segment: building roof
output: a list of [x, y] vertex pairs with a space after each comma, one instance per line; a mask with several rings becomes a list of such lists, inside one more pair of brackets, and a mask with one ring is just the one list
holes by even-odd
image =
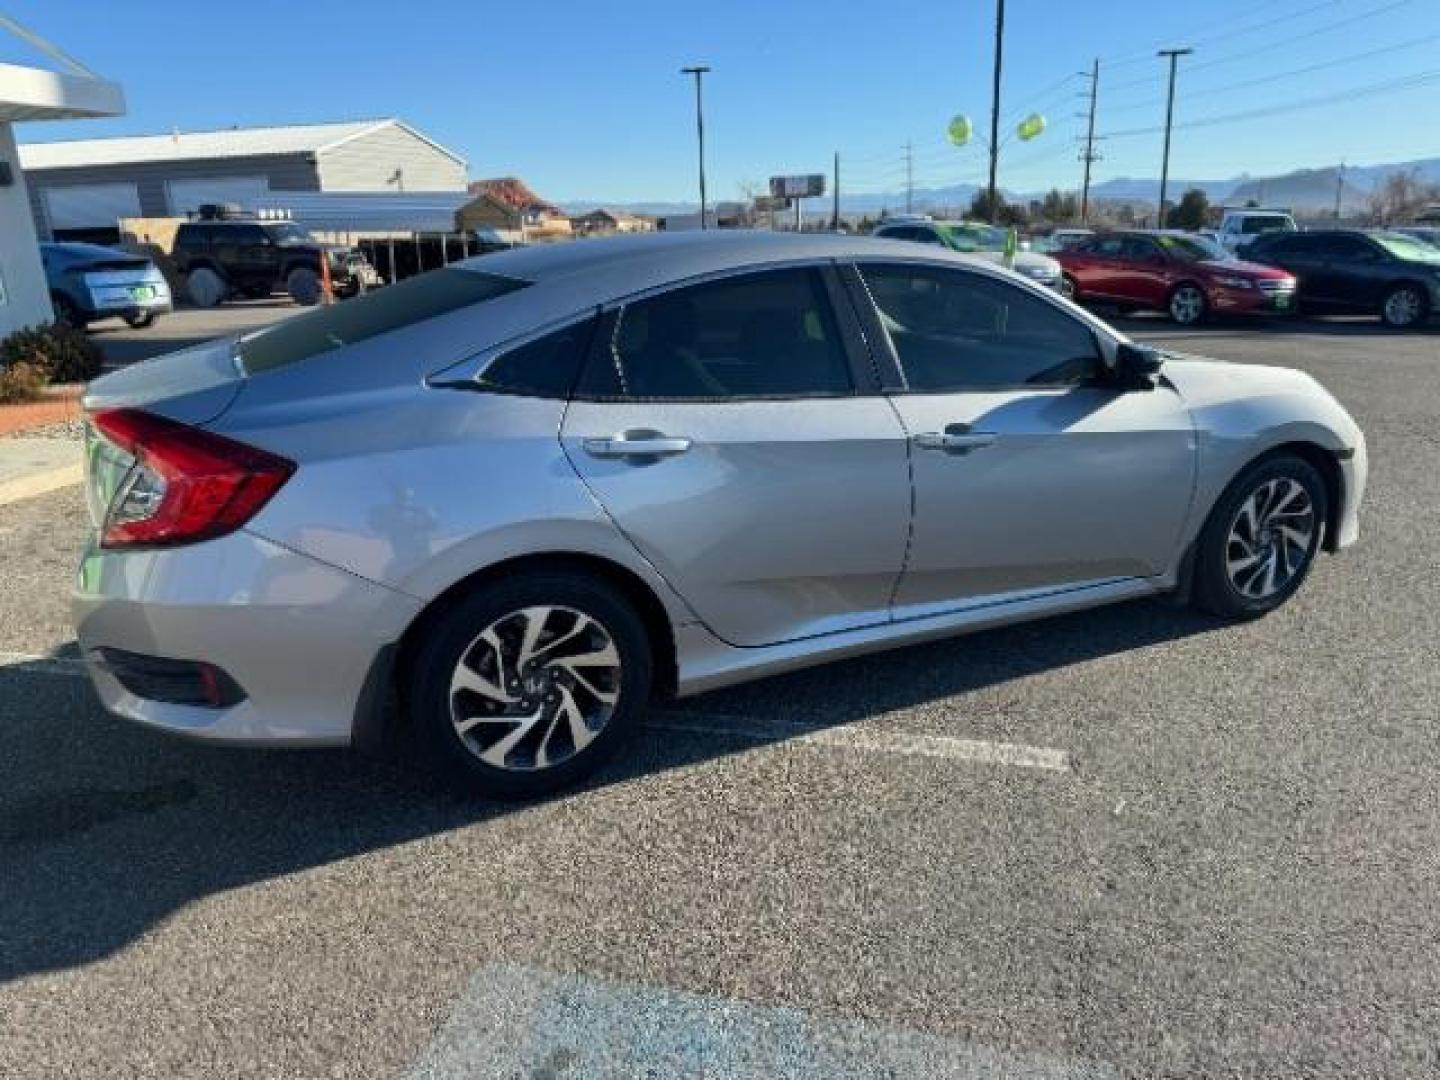
[[499, 177], [473, 181], [468, 184], [468, 190], [473, 195], [486, 195], [496, 202], [512, 210], [539, 210], [556, 214], [562, 213], [558, 207], [542, 198], [517, 177]]
[[316, 154], [392, 125], [402, 128], [464, 165], [464, 160], [394, 117], [366, 120], [299, 125], [229, 129], [26, 144], [19, 147], [22, 168], [29, 170], [71, 168], [217, 158], [237, 158], [267, 155]]

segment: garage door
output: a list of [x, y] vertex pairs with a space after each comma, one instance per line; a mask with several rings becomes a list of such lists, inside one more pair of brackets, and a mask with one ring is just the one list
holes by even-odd
[[265, 205], [269, 195], [268, 180], [264, 177], [236, 177], [230, 178], [173, 180], [166, 182], [171, 214], [182, 216], [196, 211], [200, 205], [210, 203], [234, 203], [244, 210], [255, 210]]
[[92, 229], [115, 229], [118, 218], [142, 216], [137, 185], [129, 183], [62, 186], [43, 189], [43, 197], [50, 231]]

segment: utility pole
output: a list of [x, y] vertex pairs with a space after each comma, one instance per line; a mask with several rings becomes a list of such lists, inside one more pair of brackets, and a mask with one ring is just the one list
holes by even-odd
[[832, 231], [838, 231], [840, 226], [839, 212], [840, 198], [840, 156], [837, 149], [833, 157], [832, 196], [832, 220], [831, 225]]
[[997, 175], [999, 144], [999, 116], [1000, 108], [1005, 0], [996, 0], [996, 12], [991, 119], [989, 147], [989, 176], [988, 187], [989, 209], [989, 223], [993, 225], [998, 220]]
[[702, 230], [708, 228], [707, 219], [703, 114], [702, 93], [702, 76], [712, 70], [707, 66], [699, 65], [681, 68], [681, 73], [685, 75], [693, 75], [695, 84], [696, 118], [698, 145], [700, 212], [700, 226]]
[[1087, 131], [1085, 149], [1081, 158], [1084, 164], [1081, 207], [1081, 222], [1082, 226], [1088, 223], [1088, 197], [1090, 185], [1092, 163], [1099, 158], [1094, 149], [1099, 70], [1100, 62], [1097, 57], [1093, 62], [1090, 77], [1090, 87]]
[[1161, 57], [1167, 57], [1169, 61], [1169, 77], [1164, 144], [1159, 200], [1159, 213], [1156, 228], [1165, 228], [1165, 208], [1168, 178], [1168, 171], [1177, 62], [1179, 57], [1194, 53], [1192, 48], [1161, 50], [1156, 54]]
[[1342, 213], [1343, 184], [1344, 182], [1345, 164], [1342, 159], [1337, 171], [1337, 177], [1334, 210], [1334, 218], [1337, 222], [1341, 219]]
[[913, 143], [908, 140], [905, 146], [906, 180], [906, 211], [907, 215], [912, 213], [913, 205]]

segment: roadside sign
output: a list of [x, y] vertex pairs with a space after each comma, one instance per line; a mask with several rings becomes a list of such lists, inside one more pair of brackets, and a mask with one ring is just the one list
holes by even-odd
[[806, 174], [802, 175], [782, 176], [773, 177], [769, 180], [771, 197], [784, 199], [817, 197], [825, 193], [825, 176], [821, 174]]

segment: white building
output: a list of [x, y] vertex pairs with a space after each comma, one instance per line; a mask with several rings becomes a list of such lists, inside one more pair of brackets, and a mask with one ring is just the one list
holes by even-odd
[[0, 30], [16, 35], [65, 69], [62, 73], [28, 66], [0, 64], [0, 338], [18, 328], [50, 322], [53, 317], [26, 185], [12, 128], [18, 122], [115, 116], [124, 114], [125, 102], [120, 86], [100, 78], [54, 46], [0, 15]]

